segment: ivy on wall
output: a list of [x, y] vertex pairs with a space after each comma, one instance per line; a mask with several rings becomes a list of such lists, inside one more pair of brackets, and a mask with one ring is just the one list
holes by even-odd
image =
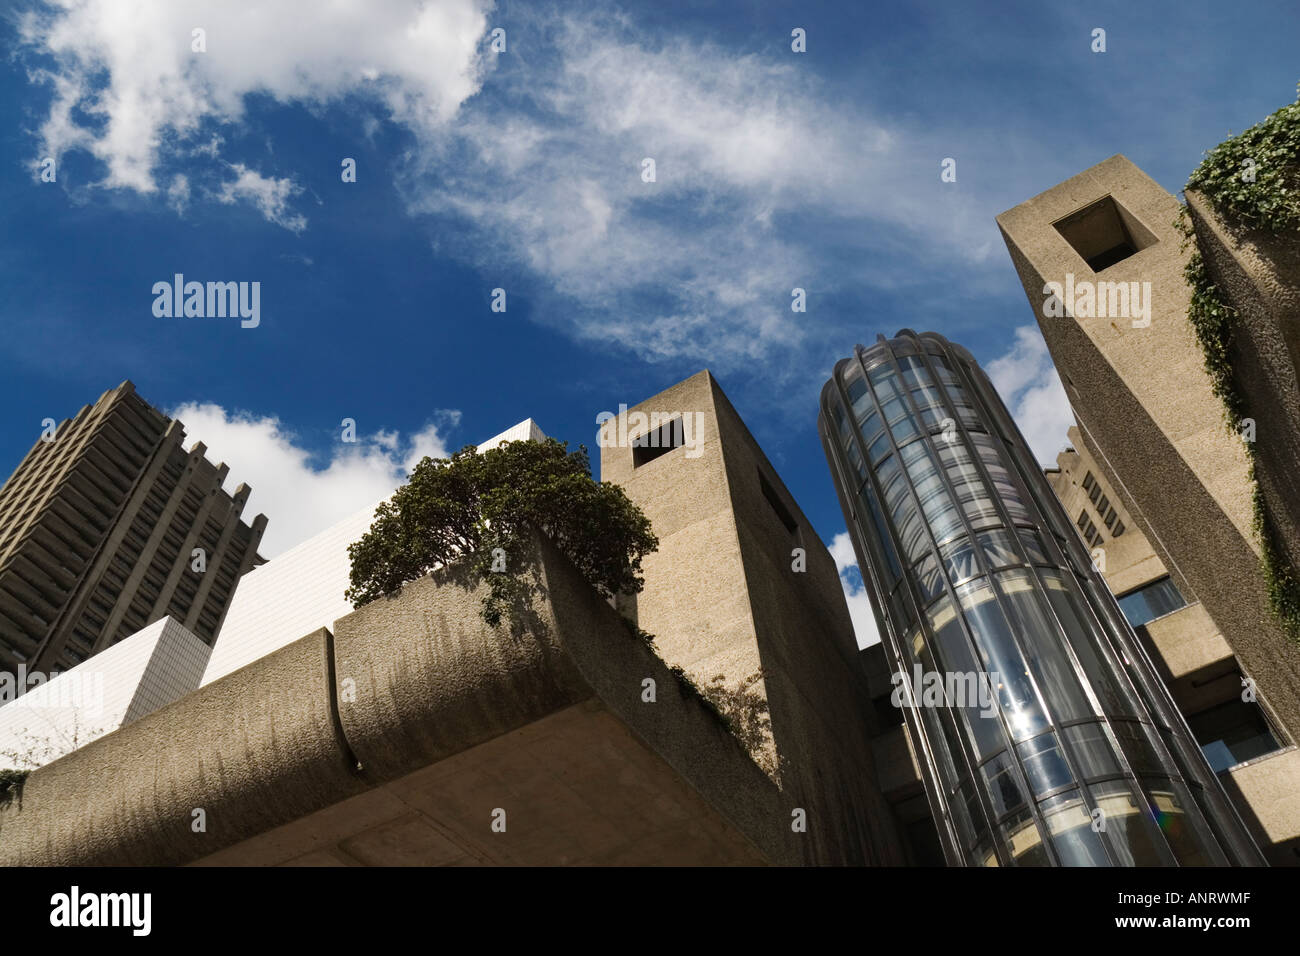
[[[1275, 234], [1300, 231], [1300, 85], [1296, 102], [1280, 109], [1259, 124], [1213, 148], [1189, 178], [1185, 188], [1199, 191], [1223, 219], [1238, 225]], [[1239, 435], [1250, 410], [1235, 381], [1231, 360], [1233, 333], [1239, 317], [1214, 284], [1200, 251], [1194, 248], [1183, 273], [1191, 289], [1188, 317], [1202, 351], [1214, 394], [1222, 401], [1228, 426]], [[1295, 642], [1300, 643], [1300, 577], [1287, 559], [1256, 477], [1257, 457], [1255, 441], [1246, 441], [1253, 510], [1253, 529], [1261, 550], [1261, 571], [1267, 585], [1271, 610]], [[1184, 237], [1184, 250], [1195, 241], [1194, 231], [1185, 205], [1174, 223]]]

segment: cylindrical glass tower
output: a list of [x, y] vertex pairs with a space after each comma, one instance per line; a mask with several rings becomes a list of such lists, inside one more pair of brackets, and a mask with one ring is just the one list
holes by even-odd
[[819, 429], [882, 636], [895, 671], [896, 700], [903, 705], [945, 855], [951, 865], [1264, 865], [1264, 859], [1231, 805], [993, 386], [969, 353], [936, 334], [902, 331], [839, 362], [822, 393]]

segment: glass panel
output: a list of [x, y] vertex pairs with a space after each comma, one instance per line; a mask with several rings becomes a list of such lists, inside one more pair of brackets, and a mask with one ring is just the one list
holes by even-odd
[[926, 385], [930, 383], [930, 377], [923, 360], [918, 355], [898, 358], [899, 366], [903, 373], [903, 377], [906, 384], [913, 387]]
[[917, 578], [924, 598], [927, 602], [943, 591], [944, 586], [943, 579], [940, 573], [939, 566], [933, 555], [927, 555], [918, 567]]
[[989, 793], [995, 818], [1000, 818], [1007, 813], [1024, 805], [1027, 799], [1022, 786], [1014, 770], [1014, 764], [1007, 753], [1003, 752], [981, 767], [980, 772], [984, 780], [987, 794]]
[[1044, 570], [1042, 574], [1048, 598], [1067, 633], [1070, 645], [1088, 681], [1107, 715], [1121, 715], [1140, 716], [1144, 711], [1137, 705], [1132, 689], [1118, 670], [1118, 666], [1100, 645], [1090, 621], [1086, 618], [1062, 571]]
[[1091, 790], [1101, 812], [1102, 837], [1121, 866], [1155, 866], [1168, 865], [1172, 858], [1160, 837], [1150, 810], [1145, 806], [1145, 800], [1139, 801], [1125, 781], [1113, 781], [1095, 785]]
[[1057, 853], [1061, 866], [1110, 866], [1100, 834], [1093, 829], [1093, 818], [1077, 789], [1048, 798], [1040, 804], [1051, 842]]
[[1048, 866], [1051, 862], [1038, 830], [1029, 811], [1025, 810], [999, 827], [1003, 842], [1010, 852], [1016, 866]]
[[930, 543], [925, 533], [926, 527], [924, 522], [915, 510], [909, 507], [907, 515], [903, 522], [899, 532], [905, 554], [909, 561], [914, 561], [929, 549]]
[[856, 369], [852, 371], [846, 385], [846, 392], [852, 406], [855, 420], [860, 421], [870, 412], [873, 406], [866, 384]]
[[995, 599], [993, 591], [985, 579], [978, 580], [959, 586], [957, 590], [966, 619], [974, 635], [986, 670], [995, 683], [995, 688], [1005, 717], [1014, 739], [1019, 740], [1036, 735], [1047, 728], [1047, 720], [1030, 682], [1028, 666], [1013, 642], [1011, 629]]
[[1010, 532], [1003, 530], [996, 530], [979, 533], [976, 538], [986, 563], [992, 568], [1022, 564], [1021, 560], [1015, 550], [1014, 540]]
[[1061, 732], [1074, 760], [1085, 780], [1089, 781], [1102, 777], [1114, 776], [1122, 772], [1116, 755], [1117, 747], [1103, 724], [1091, 723], [1064, 728]]
[[1001, 519], [967, 448], [963, 444], [938, 442], [939, 456], [943, 462], [952, 485], [972, 526], [978, 528], [1001, 524]]
[[942, 546], [941, 550], [948, 575], [954, 583], [975, 576], [979, 571], [975, 558], [974, 547], [968, 537], [963, 536]]
[[1057, 788], [1073, 783], [1073, 778], [1055, 736], [1049, 733], [1019, 744], [1017, 748], [1024, 771], [1034, 795], [1039, 796]]
[[1186, 606], [1186, 602], [1170, 578], [1166, 577], [1145, 586], [1118, 599], [1119, 606], [1130, 624], [1135, 628], [1143, 625], [1156, 618], [1172, 612]]
[[907, 416], [908, 412], [906, 407], [901, 399], [894, 399], [883, 403], [882, 408], [886, 421], [891, 425], [901, 420]]
[[1226, 865], [1226, 859], [1196, 806], [1182, 783], [1174, 780], [1145, 778], [1143, 784], [1156, 822], [1180, 865], [1187, 866], [1213, 866]]
[[863, 507], [860, 512], [869, 516], [870, 524], [865, 537], [874, 538], [887, 563], [887, 585], [890, 586], [902, 576], [902, 568], [896, 553], [892, 536], [889, 532], [880, 506], [870, 482], [866, 482], [859, 495], [859, 500]]
[[873, 466], [885, 456], [889, 454], [891, 450], [890, 435], [883, 433], [871, 445], [869, 449], [871, 460]]
[[994, 439], [987, 435], [978, 434], [971, 436], [971, 440], [985, 467], [994, 486], [994, 492], [998, 496], [1014, 522], [1032, 523], [1028, 512], [996, 448]]
[[879, 413], [873, 409], [860, 424], [862, 435], [870, 442], [883, 428]]
[[1046, 564], [1050, 563], [1043, 541], [1037, 531], [1027, 528], [1018, 529], [1020, 539], [1030, 562], [1036, 564]]
[[900, 421], [890, 425], [890, 430], [894, 437], [896, 443], [901, 444], [920, 434], [920, 432], [914, 420], [910, 416]]
[[[972, 680], [982, 687], [987, 686], [979, 675], [984, 671], [976, 662], [950, 598], [943, 596], [929, 609], [928, 616], [935, 637], [937, 654], [936, 673], [941, 676], [949, 674], [962, 677], [968, 686]], [[966, 730], [980, 760], [1005, 748], [995, 706], [981, 707], [978, 699], [973, 701], [966, 699], [958, 709], [963, 717]]]
[[1050, 703], [1053, 718], [1056, 723], [1096, 716], [1061, 642], [1062, 636], [1055, 621], [1048, 617], [1038, 599], [1037, 582], [1029, 572], [1020, 570], [997, 573], [995, 578], [1004, 595], [1013, 624], [1019, 636], [1031, 671], [1040, 691]]
[[847, 458], [854, 481], [854, 488], [859, 487], [866, 478], [867, 474], [866, 469], [856, 442], [850, 443]]
[[1152, 773], [1167, 774], [1174, 768], [1167, 767], [1156, 745], [1152, 731], [1145, 725], [1129, 721], [1114, 721], [1112, 727], [1132, 770], [1138, 774]]

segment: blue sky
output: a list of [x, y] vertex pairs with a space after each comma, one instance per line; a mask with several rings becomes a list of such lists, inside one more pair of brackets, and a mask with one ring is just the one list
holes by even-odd
[[[578, 4], [446, 2], [220, 3], [144, 0], [134, 5], [64, 1], [10, 6], [0, 84], [3, 229], [0, 470], [16, 466], [48, 417], [62, 419], [127, 377], [152, 404], [175, 414], [254, 490], [251, 506], [270, 517], [266, 553], [275, 553], [384, 493], [417, 455], [483, 439], [530, 415], [554, 436], [594, 446], [596, 413], [640, 400], [705, 367], [712, 369], [827, 544], [844, 528], [815, 430], [816, 396], [835, 359], [881, 332], [934, 329], [969, 347], [991, 370], [1043, 460], [1053, 459], [1069, 414], [993, 219], [999, 212], [1118, 152], [1176, 193], [1205, 150], [1294, 99], [1300, 10], [1291, 2], [1060, 3], [1031, 2]], [[151, 287], [178, 272], [196, 280], [260, 282], [261, 324], [246, 330], [233, 319], [156, 318]], [[360, 443], [340, 443], [342, 418], [356, 419]], [[807, 289], [808, 312], [790, 312], [791, 288]], [[943, 158], [957, 159], [957, 182], [939, 181]], [[342, 158], [357, 160], [357, 182], [341, 182]], [[1093, 28], [1106, 29], [1106, 53], [1089, 50]], [[506, 289], [507, 312], [490, 311], [492, 289]], [[42, 158], [55, 158], [56, 183], [40, 181]], [[793, 28], [806, 30], [807, 53], [791, 52]], [[656, 182], [641, 181], [642, 158], [656, 159]], [[192, 28], [205, 29], [206, 51], [192, 51]], [[493, 29], [505, 30], [505, 52], [489, 49]]]

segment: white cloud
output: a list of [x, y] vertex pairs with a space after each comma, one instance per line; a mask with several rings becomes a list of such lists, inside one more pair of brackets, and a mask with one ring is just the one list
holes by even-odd
[[445, 457], [448, 453], [441, 430], [454, 427], [459, 421], [459, 412], [439, 413], [438, 419], [405, 441], [396, 431], [379, 431], [369, 436], [358, 435], [357, 443], [337, 443], [326, 463], [320, 465], [278, 418], [229, 411], [214, 403], [186, 403], [167, 413], [185, 424], [186, 442], [203, 441], [210, 461], [225, 461], [231, 468], [224, 487], [229, 490], [244, 482], [252, 488], [244, 516], [248, 520], [257, 513], [267, 514], [268, 522], [260, 551], [266, 558], [275, 556], [345, 517], [392, 493], [422, 456]]
[[847, 532], [841, 532], [835, 536], [828, 548], [836, 564], [860, 649], [865, 648], [880, 642], [881, 638], [878, 631], [872, 606], [862, 583], [851, 539]]
[[[395, 121], [429, 129], [446, 122], [479, 87], [484, 63], [477, 52], [490, 4], [476, 0], [409, 0], [264, 3], [257, 0], [135, 0], [131, 3], [105, 3], [100, 0], [50, 0], [45, 9], [22, 16], [19, 35], [30, 50], [53, 58], [54, 69], [34, 68], [31, 75], [52, 85], [53, 103], [39, 131], [42, 155], [58, 157], [70, 149], [87, 150], [106, 165], [102, 186], [154, 193], [159, 165], [178, 156], [215, 159], [223, 140], [203, 128], [204, 123], [234, 124], [243, 119], [246, 95], [256, 92], [284, 103], [325, 104], [359, 92], [377, 101]], [[206, 30], [206, 52], [192, 51], [192, 30]], [[237, 194], [256, 200], [265, 193], [237, 189]]]
[[[552, 321], [584, 338], [625, 346], [648, 358], [685, 357], [724, 367], [797, 347], [820, 317], [791, 313], [789, 296], [796, 286], [827, 293], [847, 277], [817, 252], [828, 241], [906, 253], [919, 265], [935, 258], [968, 262], [991, 253], [992, 216], [960, 193], [937, 193], [939, 146], [924, 141], [932, 134], [885, 127], [857, 104], [831, 102], [817, 82], [788, 58], [740, 54], [710, 43], [673, 39], [653, 44], [615, 20], [595, 16], [560, 22], [555, 41], [559, 60], [550, 68], [530, 69], [528, 88], [516, 91], [525, 105], [503, 109], [496, 101], [468, 102], [456, 123], [423, 140], [423, 149], [410, 157], [414, 177], [405, 185], [412, 210], [460, 220], [476, 228], [477, 260], [486, 268], [506, 257], [526, 266], [575, 305], [549, 310]], [[876, 268], [872, 255], [860, 255], [849, 272], [854, 280]], [[642, 182], [642, 159], [655, 159], [656, 182]], [[918, 161], [934, 154], [934, 175]]]
[[[511, 46], [489, 96], [476, 96], [495, 57], [484, 46], [489, 0], [289, 2], [144, 0], [128, 5], [79, 0], [55, 0], [54, 13], [24, 17], [21, 33], [30, 50], [50, 56], [53, 100], [40, 132], [42, 156], [86, 149], [107, 165], [103, 185], [152, 193], [169, 164], [183, 163], [196, 196], [201, 190], [195, 167], [204, 162], [225, 181], [203, 193], [222, 202], [248, 201], [270, 220], [297, 232], [306, 222], [292, 207], [292, 179], [240, 165], [233, 183], [220, 155], [240, 123], [249, 93], [313, 108], [355, 97], [378, 104], [383, 117], [412, 131], [415, 144], [403, 161], [399, 184], [413, 212], [449, 218], [470, 231], [444, 246], [486, 268], [522, 265], [565, 301], [535, 312], [570, 335], [630, 349], [647, 358], [683, 358], [725, 368], [815, 345], [810, 329], [836, 320], [817, 311], [816, 297], [868, 279], [887, 287], [932, 288], [934, 278], [993, 255], [999, 197], [939, 183], [938, 165], [956, 133], [881, 119], [857, 92], [835, 95], [791, 55], [755, 54], [650, 30], [596, 9], [569, 16], [551, 8], [519, 10], [518, 22], [533, 46]], [[1006, 155], [994, 132], [960, 130], [965, 156]], [[808, 315], [789, 311], [791, 288], [806, 287], [814, 300]], [[200, 24], [207, 32], [207, 53], [190, 52], [190, 31]], [[641, 182], [641, 160], [655, 158], [657, 182]], [[357, 129], [372, 137], [376, 117], [360, 109]]]
[[296, 233], [306, 228], [307, 221], [302, 215], [290, 212], [288, 199], [302, 190], [288, 178], [278, 178], [265, 177], [241, 164], [233, 164], [231, 168], [237, 176], [234, 180], [223, 183], [217, 197], [220, 202], [230, 204], [243, 200], [252, 203], [267, 220]]
[[1028, 325], [1016, 328], [1014, 344], [1006, 354], [988, 363], [985, 369], [1040, 463], [1055, 467], [1057, 454], [1068, 444], [1067, 431], [1074, 423], [1074, 417], [1066, 394], [1042, 336], [1036, 326]]

